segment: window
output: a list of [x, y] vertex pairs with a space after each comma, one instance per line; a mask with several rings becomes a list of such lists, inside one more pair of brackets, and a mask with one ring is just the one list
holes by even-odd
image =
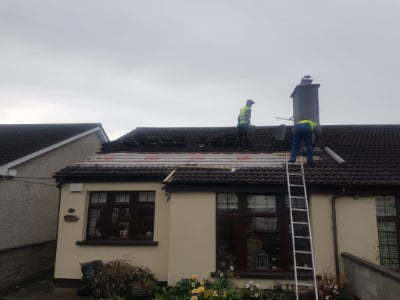
[[400, 201], [393, 196], [380, 196], [376, 198], [376, 210], [378, 225], [379, 249], [381, 265], [396, 269], [400, 269], [400, 250], [399, 246], [400, 236], [400, 219], [399, 215], [400, 209]]
[[291, 247], [289, 231], [289, 212], [285, 195], [240, 194], [232, 193], [217, 193], [217, 269], [223, 269], [232, 265], [239, 271], [255, 272], [276, 271], [287, 271], [291, 269]]
[[155, 192], [90, 192], [90, 198], [87, 231], [87, 240], [152, 240], [154, 229], [154, 210]]

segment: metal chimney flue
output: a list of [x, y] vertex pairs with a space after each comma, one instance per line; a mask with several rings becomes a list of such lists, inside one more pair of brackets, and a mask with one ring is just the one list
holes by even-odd
[[299, 121], [307, 119], [315, 122], [319, 124], [320, 123], [319, 116], [319, 102], [318, 89], [320, 86], [320, 84], [314, 84], [311, 76], [307, 75], [301, 79], [301, 83], [297, 85], [291, 95], [293, 99], [293, 117], [295, 125]]

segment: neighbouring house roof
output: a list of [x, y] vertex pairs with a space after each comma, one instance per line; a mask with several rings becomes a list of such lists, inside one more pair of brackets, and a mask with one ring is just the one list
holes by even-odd
[[[99, 180], [148, 180], [157, 178], [161, 181], [169, 175], [168, 185], [246, 184], [259, 185], [283, 185], [286, 181], [284, 165], [284, 152], [290, 151], [291, 131], [289, 127], [286, 135], [282, 135], [282, 127], [276, 126], [252, 128], [249, 149], [243, 150], [236, 145], [236, 127], [202, 128], [139, 128], [118, 139], [103, 146], [102, 154], [97, 155], [84, 162], [65, 168], [56, 175], [57, 179], [66, 181]], [[354, 185], [395, 186], [400, 185], [400, 125], [322, 125], [322, 146], [328, 146], [346, 161], [341, 166], [323, 152], [317, 157], [316, 167], [306, 167], [307, 184], [325, 186], [350, 186]], [[213, 168], [216, 165], [234, 167], [234, 172], [230, 168], [224, 169]]]
[[107, 142], [108, 138], [105, 133], [100, 123], [78, 123], [74, 124], [0, 124], [0, 169], [7, 169], [17, 165], [35, 157], [43, 154], [58, 147], [95, 132], [99, 132], [99, 135], [103, 142]]

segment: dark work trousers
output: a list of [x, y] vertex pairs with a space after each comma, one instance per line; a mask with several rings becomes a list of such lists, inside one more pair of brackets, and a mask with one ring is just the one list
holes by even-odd
[[313, 163], [312, 140], [312, 130], [309, 124], [296, 124], [294, 127], [293, 140], [292, 145], [291, 156], [290, 161], [295, 162], [298, 154], [301, 148], [301, 144], [303, 140], [305, 144], [307, 151], [306, 151], [308, 163]]
[[248, 137], [249, 125], [247, 124], [238, 124], [237, 129], [238, 127], [238, 132], [237, 145], [242, 146], [240, 147], [247, 148], [249, 145], [249, 141]]

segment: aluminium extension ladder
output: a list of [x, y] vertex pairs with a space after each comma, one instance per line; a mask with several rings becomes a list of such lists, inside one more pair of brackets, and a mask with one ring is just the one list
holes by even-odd
[[[314, 260], [313, 246], [308, 203], [304, 169], [302, 158], [299, 163], [290, 163], [288, 160], [288, 156], [286, 156], [286, 170], [290, 216], [290, 224], [292, 243], [296, 300], [299, 300], [299, 291], [301, 287], [309, 287], [314, 288], [315, 299], [318, 300], [318, 292]], [[314, 283], [299, 281], [298, 275], [298, 271], [312, 272]]]

